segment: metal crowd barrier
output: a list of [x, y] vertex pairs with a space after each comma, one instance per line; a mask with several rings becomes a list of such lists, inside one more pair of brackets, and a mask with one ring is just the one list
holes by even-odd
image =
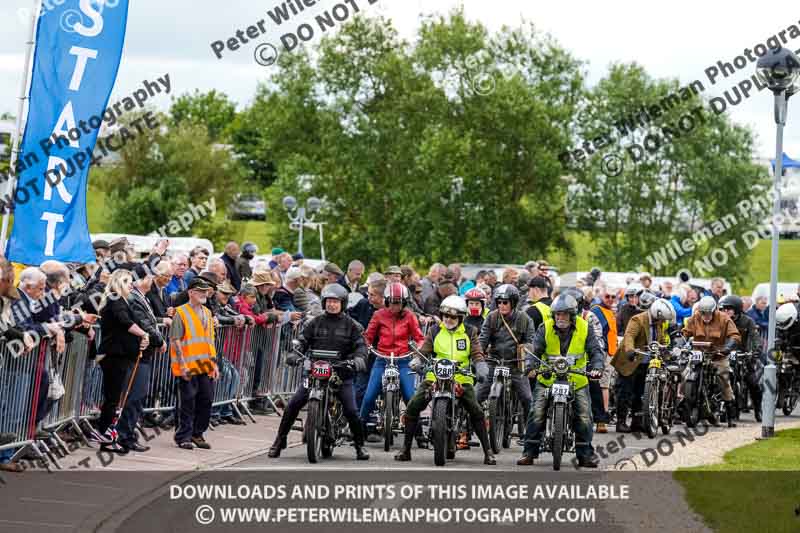
[[42, 383], [41, 374], [47, 371], [46, 356], [48, 351], [47, 340], [43, 340], [30, 352], [16, 355], [4, 338], [0, 340], [0, 432], [14, 434], [15, 440], [0, 446], [0, 454], [13, 460], [22, 455], [26, 450], [30, 450], [38, 459], [44, 462], [49, 470], [49, 465], [45, 460], [45, 454], [58, 464], [47, 444], [36, 440], [37, 427], [36, 419]]
[[[103, 400], [103, 372], [93, 356], [93, 346], [99, 346], [100, 328], [95, 328], [95, 337], [92, 341], [83, 333], [73, 332], [65, 354], [56, 354], [53, 341], [45, 339], [32, 352], [14, 358], [5, 341], [0, 338], [0, 432], [15, 434], [16, 440], [0, 447], [0, 458], [5, 450], [16, 450], [13, 459], [29, 450], [49, 467], [46, 457], [60, 469], [55, 452], [70, 453], [58, 433], [69, 429], [84, 445], [91, 446], [81, 427], [98, 416]], [[286, 355], [291, 349], [291, 342], [300, 331], [297, 325], [287, 323], [282, 325], [234, 327], [224, 326], [216, 328], [216, 343], [220, 376], [215, 384], [213, 404], [216, 408], [228, 406], [239, 416], [246, 415], [255, 422], [247, 404], [253, 400], [264, 399], [279, 413], [275, 400], [293, 394], [301, 380], [301, 368], [289, 368], [284, 364]], [[145, 413], [173, 413], [176, 403], [175, 379], [171, 373], [169, 345], [164, 353], [157, 353], [153, 359], [151, 380], [144, 408]], [[64, 387], [64, 394], [58, 401], [46, 401], [47, 412], [38, 428], [36, 418], [40, 394], [47, 394], [44, 375], [51, 367], [59, 374]], [[161, 326], [160, 330], [169, 344], [168, 328]], [[47, 439], [38, 433], [39, 429], [45, 430]], [[48, 443], [55, 444], [55, 449], [49, 448]]]

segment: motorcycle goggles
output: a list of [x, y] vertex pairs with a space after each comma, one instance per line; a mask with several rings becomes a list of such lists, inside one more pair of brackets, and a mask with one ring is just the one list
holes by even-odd
[[397, 304], [402, 305], [403, 303], [403, 299], [401, 298], [393, 298], [389, 299], [389, 304]]
[[460, 320], [461, 316], [457, 314], [446, 313], [442, 313], [442, 318], [445, 319]]
[[497, 305], [510, 305], [510, 300], [506, 299], [497, 299], [496, 301]]

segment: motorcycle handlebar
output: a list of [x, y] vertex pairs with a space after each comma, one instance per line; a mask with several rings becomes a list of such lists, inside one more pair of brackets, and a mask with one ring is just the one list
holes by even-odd
[[387, 359], [401, 359], [413, 356], [414, 351], [410, 352], [400, 355], [388, 354], [384, 354], [371, 347], [367, 349], [372, 353], [378, 357], [381, 357]]

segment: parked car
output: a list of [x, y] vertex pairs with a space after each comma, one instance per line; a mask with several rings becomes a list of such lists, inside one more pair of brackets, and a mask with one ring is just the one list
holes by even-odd
[[241, 219], [250, 220], [265, 220], [266, 216], [266, 206], [264, 201], [260, 196], [253, 194], [236, 194], [234, 197], [228, 212], [231, 219], [237, 220]]

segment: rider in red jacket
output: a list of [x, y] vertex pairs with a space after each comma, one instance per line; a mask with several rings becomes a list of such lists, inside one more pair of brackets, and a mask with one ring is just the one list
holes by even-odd
[[[410, 350], [408, 344], [410, 339], [421, 345], [424, 340], [417, 318], [407, 307], [410, 297], [408, 289], [400, 283], [392, 283], [385, 288], [384, 295], [386, 307], [375, 312], [364, 335], [368, 346], [372, 346], [377, 336], [378, 342], [377, 351], [384, 354], [406, 355]], [[377, 358], [371, 372], [369, 382], [362, 402], [360, 416], [364, 424], [373, 408], [382, 386], [382, 378], [386, 363], [385, 358]], [[408, 357], [396, 361], [400, 374], [400, 387], [406, 405], [415, 392], [413, 372], [409, 368]]]

